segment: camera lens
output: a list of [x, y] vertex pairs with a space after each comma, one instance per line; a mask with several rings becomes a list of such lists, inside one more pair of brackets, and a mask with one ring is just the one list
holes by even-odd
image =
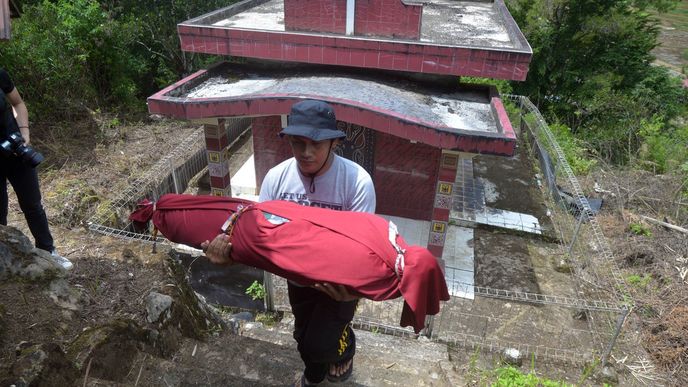
[[25, 145], [20, 145], [15, 152], [16, 155], [21, 158], [24, 163], [32, 167], [36, 167], [38, 165], [43, 161], [44, 161], [44, 157], [38, 152], [29, 147], [23, 146]]

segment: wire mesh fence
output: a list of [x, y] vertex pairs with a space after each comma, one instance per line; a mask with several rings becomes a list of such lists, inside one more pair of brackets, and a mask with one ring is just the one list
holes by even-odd
[[[550, 256], [548, 260], [563, 262], [571, 270], [560, 286], [550, 286], [546, 295], [512, 289], [497, 289], [450, 281], [453, 293], [473, 291], [475, 300], [454, 298], [443, 306], [441, 313], [434, 318], [430, 336], [434, 339], [470, 349], [480, 348], [489, 351], [494, 351], [515, 348], [534, 358], [543, 357], [577, 363], [583, 363], [599, 357], [603, 362], [607, 360], [629, 310], [629, 300], [621, 296], [627, 293], [610, 249], [587, 199], [566, 158], [544, 119], [536, 108], [525, 96], [502, 96], [514, 105], [512, 121], [520, 130], [520, 143], [528, 147], [544, 181], [542, 190], [559, 243], [549, 243], [546, 250]], [[447, 267], [446, 277], [451, 279], [456, 268]], [[546, 270], [541, 273], [535, 267], [536, 275], [547, 276]]]
[[[87, 222], [89, 230], [114, 237], [151, 243], [155, 242], [165, 244], [170, 244], [163, 236], [152, 237], [150, 230], [135, 230], [127, 217], [135, 208], [137, 203], [145, 198], [154, 201], [168, 193], [182, 193], [186, 191], [191, 181], [208, 166], [205, 144], [204, 128], [199, 128], [188, 137], [180, 141], [180, 145], [164, 156], [145, 174], [131, 183], [128, 188], [113, 199], [101, 205], [96, 212]], [[237, 139], [250, 127], [250, 119], [244, 118], [226, 119], [226, 127], [228, 138]]]
[[[499, 351], [512, 348], [522, 351], [526, 356], [578, 363], [598, 358], [607, 359], [630, 306], [624, 304], [624, 285], [608, 244], [581, 187], [543, 117], [527, 98], [520, 96], [504, 96], [504, 100], [512, 103], [518, 112], [512, 115], [512, 121], [520, 131], [521, 142], [529, 147], [542, 175], [544, 193], [558, 241], [547, 248], [552, 260], [564, 260], [571, 269], [565, 276], [569, 287], [554, 286], [540, 293], [509, 289], [498, 289], [464, 283], [457, 279], [448, 281], [453, 294], [474, 294], [474, 300], [456, 297], [444, 304], [439, 314], [426, 320], [426, 327], [422, 333], [434, 340], [470, 350]], [[172, 152], [161, 159], [146, 175], [132, 183], [130, 187], [88, 221], [90, 230], [122, 238], [153, 242], [152, 236], [135, 232], [125, 218], [139, 200], [145, 198], [156, 199], [167, 192], [183, 192], [191, 179], [207, 166], [202, 130], [199, 130]], [[382, 302], [361, 300], [353, 326], [376, 332], [398, 336], [418, 336], [409, 328], [401, 328], [398, 324], [403, 306], [403, 299]], [[267, 301], [269, 309], [290, 311], [285, 280], [272, 276], [266, 276]], [[250, 121], [230, 122], [229, 130], [246, 130]], [[462, 269], [446, 266], [446, 278], [460, 278], [454, 273]], [[166, 243], [164, 238], [158, 237], [157, 242]], [[239, 138], [235, 132], [230, 138]]]

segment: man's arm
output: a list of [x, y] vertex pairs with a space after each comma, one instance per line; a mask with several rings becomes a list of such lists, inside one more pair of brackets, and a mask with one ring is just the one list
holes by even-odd
[[8, 100], [12, 106], [15, 112], [16, 116], [16, 120], [18, 124], [20, 131], [25, 143], [25, 145], [29, 145], [30, 141], [30, 136], [28, 114], [28, 110], [21, 96], [15, 87], [10, 93], [6, 94]]
[[354, 186], [353, 192], [350, 193], [351, 201], [348, 209], [349, 211], [360, 212], [375, 213], [376, 205], [376, 194], [372, 179], [368, 173], [360, 166], [356, 178], [356, 182]]

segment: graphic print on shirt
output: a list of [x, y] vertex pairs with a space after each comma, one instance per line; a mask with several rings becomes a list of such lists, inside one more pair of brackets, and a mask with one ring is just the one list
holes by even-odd
[[294, 202], [300, 205], [314, 207], [337, 210], [341, 211], [343, 208], [343, 204], [325, 202], [312, 200], [308, 198], [307, 194], [297, 193], [281, 192], [279, 195], [279, 200], [289, 201]]

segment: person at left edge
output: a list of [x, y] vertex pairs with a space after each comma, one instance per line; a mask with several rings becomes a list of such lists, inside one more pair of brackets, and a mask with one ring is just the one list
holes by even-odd
[[[41, 196], [37, 172], [35, 168], [27, 164], [20, 158], [14, 155], [9, 155], [0, 159], [0, 224], [7, 225], [8, 205], [8, 197], [7, 182], [11, 183], [17, 197], [20, 207], [23, 212], [31, 233], [35, 240], [36, 247], [51, 253], [52, 257], [59, 265], [68, 270], [74, 265], [67, 259], [57, 254], [49, 227], [47, 217], [41, 202]], [[28, 115], [28, 110], [22, 98], [6, 70], [0, 67], [0, 143], [6, 141], [11, 134], [20, 133], [26, 147], [30, 145], [30, 135]]]

